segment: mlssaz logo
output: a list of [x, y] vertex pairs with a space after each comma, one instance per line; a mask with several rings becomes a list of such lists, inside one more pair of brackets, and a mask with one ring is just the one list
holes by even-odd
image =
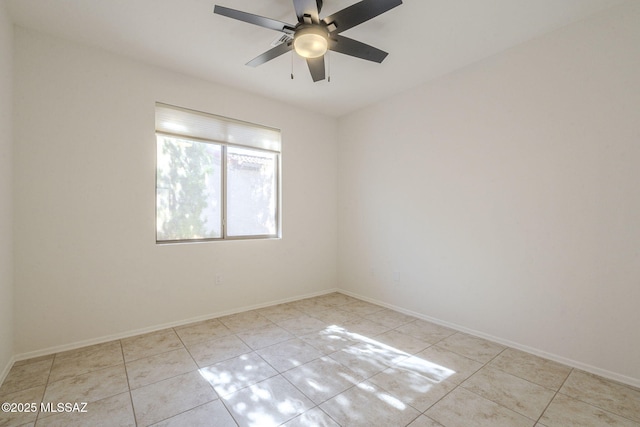
[[41, 402], [40, 409], [41, 412], [54, 413], [64, 412], [67, 413], [87, 413], [87, 402], [80, 402], [70, 403], [72, 402], [63, 403]]

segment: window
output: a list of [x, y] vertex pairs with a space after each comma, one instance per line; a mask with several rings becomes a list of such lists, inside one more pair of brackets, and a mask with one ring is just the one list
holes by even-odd
[[156, 242], [161, 243], [248, 238], [271, 238], [279, 236], [279, 180], [281, 143], [279, 130], [164, 104], [156, 103], [156, 110]]

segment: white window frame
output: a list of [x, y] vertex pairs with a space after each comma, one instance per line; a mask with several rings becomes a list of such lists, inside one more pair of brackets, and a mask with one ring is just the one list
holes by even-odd
[[[212, 241], [273, 239], [281, 239], [281, 130], [274, 128], [260, 125], [163, 103], [156, 102], [156, 141], [155, 222], [155, 236], [156, 244], [192, 243]], [[191, 140], [195, 142], [215, 144], [221, 147], [221, 237], [158, 240], [158, 146], [157, 139], [159, 135], [187, 140]], [[275, 209], [275, 233], [260, 235], [247, 235], [229, 236], [227, 232], [227, 195], [227, 151], [230, 146], [273, 154], [275, 159], [275, 190], [276, 194]]]

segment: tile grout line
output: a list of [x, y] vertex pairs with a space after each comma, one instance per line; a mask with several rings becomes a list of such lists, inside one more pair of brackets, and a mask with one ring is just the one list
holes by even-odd
[[183, 340], [175, 329], [176, 328], [172, 328], [174, 332], [182, 344], [182, 346], [196, 366], [196, 370], [199, 371], [200, 367]]
[[[51, 366], [50, 366], [42, 396], [41, 395], [40, 404], [42, 405], [49, 384], [49, 382], [53, 368], [54, 363], [57, 356], [57, 353], [55, 353], [51, 361]], [[37, 425], [38, 421], [40, 420], [41, 410], [41, 406], [39, 406], [37, 411], [36, 418], [34, 421], [34, 426]]]
[[553, 396], [545, 407], [536, 421], [536, 424], [540, 423], [540, 421], [549, 407], [555, 399], [566, 382], [570, 376], [574, 369], [575, 368], [571, 368], [571, 369], [562, 383], [555, 392]]
[[137, 427], [138, 425], [135, 406], [133, 400], [132, 396], [132, 392], [129, 380], [129, 376], [122, 343], [122, 340], [118, 340], [120, 347], [122, 357], [125, 370], [125, 375], [127, 380], [127, 384], [128, 392], [132, 410], [133, 412], [134, 422], [136, 426]]
[[230, 409], [227, 405], [227, 402], [224, 401], [220, 395], [219, 399], [225, 409], [237, 426], [241, 425], [240, 424]]

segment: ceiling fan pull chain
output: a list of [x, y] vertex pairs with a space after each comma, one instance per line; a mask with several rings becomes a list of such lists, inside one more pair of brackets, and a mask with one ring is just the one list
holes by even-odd
[[330, 49], [328, 52], [327, 50], [328, 74], [327, 82], [330, 83], [331, 81], [331, 60]]
[[292, 81], [294, 79], [293, 68], [293, 57], [294, 55], [293, 54], [289, 56], [291, 56], [291, 77]]

